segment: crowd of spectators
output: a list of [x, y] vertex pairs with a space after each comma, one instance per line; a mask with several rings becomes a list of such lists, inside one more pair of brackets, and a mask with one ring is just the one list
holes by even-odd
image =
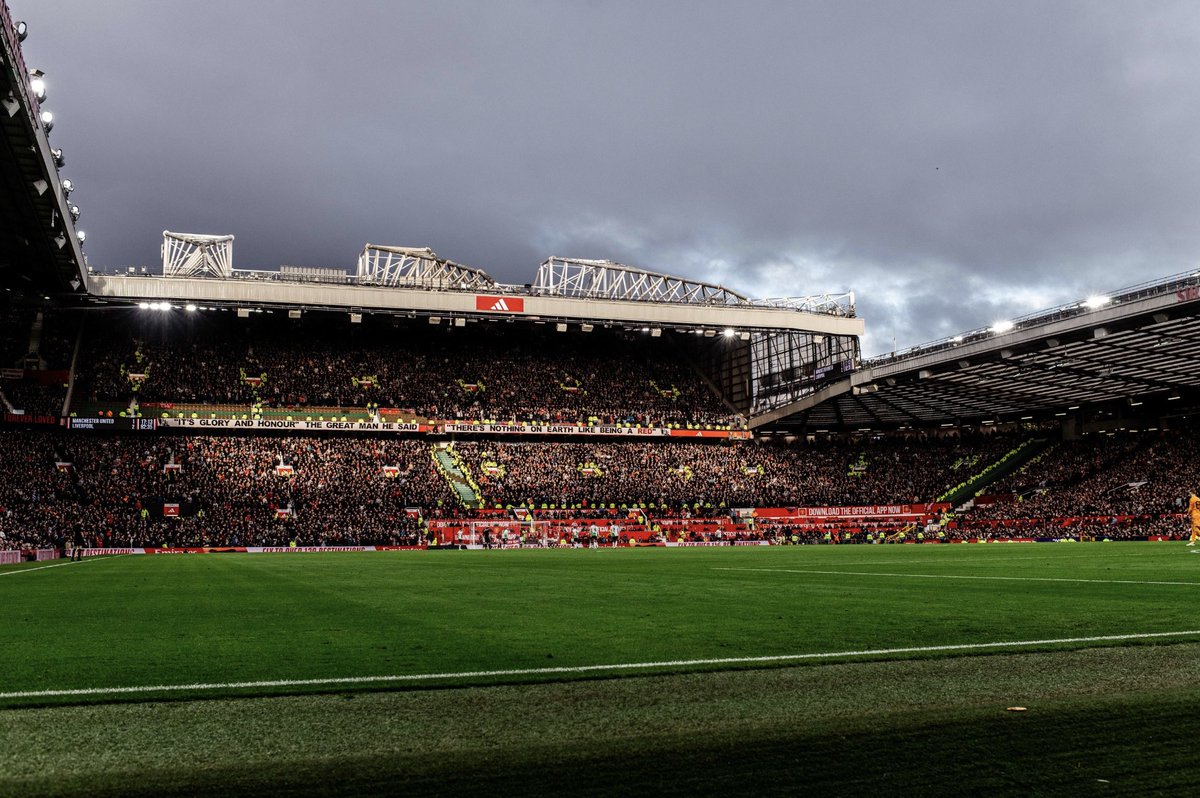
[[81, 534], [87, 544], [108, 547], [147, 546], [251, 546], [306, 545], [409, 545], [417, 543], [421, 527], [408, 508], [425, 507], [435, 511], [448, 495], [433, 467], [427, 443], [411, 440], [208, 436], [148, 437], [52, 433], [5, 432], [0, 461], [8, 477], [0, 483], [0, 545], [63, 545]]
[[260, 404], [264, 407], [395, 408], [419, 417], [452, 420], [529, 421], [563, 423], [624, 423], [634, 425], [741, 425], [741, 420], [715, 396], [670, 340], [609, 330], [561, 335], [548, 325], [526, 328], [498, 323], [474, 323], [459, 327], [404, 320], [379, 320], [353, 325], [328, 318], [288, 319], [270, 312], [243, 319], [209, 311], [187, 315], [152, 313], [106, 320], [103, 335], [93, 322], [78, 373], [78, 399], [156, 403]]
[[66, 395], [66, 382], [77, 331], [78, 319], [68, 313], [34, 306], [13, 304], [0, 306], [0, 370], [0, 410], [6, 412], [19, 411], [32, 416], [61, 416]]
[[[645, 508], [645, 518], [728, 518], [737, 507], [836, 507], [933, 502], [945, 490], [996, 461], [1018, 441], [1012, 436], [904, 441], [893, 439], [781, 444], [672, 441], [533, 441], [461, 440], [453, 445], [454, 461], [478, 491], [479, 509], [461, 506], [446, 476], [435, 463], [433, 442], [420, 437], [133, 434], [8, 430], [0, 432], [0, 548], [57, 546], [81, 536], [88, 546], [412, 545], [423, 539], [420, 517], [462, 517], [529, 507], [543, 520], [625, 515], [625, 508]], [[1017, 493], [976, 508], [936, 531], [940, 537], [1122, 537], [1179, 533], [1188, 494], [1200, 485], [1200, 449], [1191, 434], [1145, 433], [1122, 438], [1060, 444], [1050, 448], [1000, 487], [1034, 484], [1020, 501]], [[902, 525], [879, 520], [750, 530], [781, 542], [862, 541], [903, 531]]]
[[455, 447], [478, 483], [487, 505], [563, 506], [623, 502], [670, 506], [844, 506], [865, 504], [931, 502], [945, 490], [999, 457], [1015, 444], [1010, 436], [934, 439], [919, 443], [887, 439], [845, 443], [742, 444], [662, 443], [644, 441], [595, 443], [459, 442]]
[[1134, 516], [1155, 518], [1185, 510], [1189, 493], [1200, 490], [1200, 445], [1194, 435], [1175, 430], [1107, 435], [1090, 435], [1079, 440], [1058, 442], [1017, 473], [988, 489], [990, 495], [964, 517], [966, 522], [1005, 519], [1037, 519], [1049, 524], [1055, 519], [1090, 517], [1108, 518]]

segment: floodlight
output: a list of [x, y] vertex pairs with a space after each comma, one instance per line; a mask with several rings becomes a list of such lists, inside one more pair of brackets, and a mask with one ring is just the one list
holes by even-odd
[[651, 337], [661, 337], [662, 333], [662, 328], [651, 328], [650, 333]]
[[78, 221], [80, 214], [80, 208], [76, 205], [72, 204], [68, 206], [69, 213], [74, 221]]
[[994, 323], [990, 330], [992, 332], [998, 334], [1006, 333], [1012, 330], [1015, 326], [1012, 321], [1005, 320]]
[[188, 303], [190, 304], [185, 305], [185, 311], [189, 312], [193, 312], [197, 311], [197, 306], [194, 304]]
[[30, 79], [30, 89], [39, 102], [44, 101], [46, 97], [46, 85], [43, 71], [36, 69], [29, 69]]
[[81, 245], [86, 239], [86, 232], [82, 230], [78, 230], [76, 234]]
[[54, 118], [52, 113], [48, 111], [42, 111], [40, 115], [40, 120], [47, 134], [52, 130]]
[[558, 322], [560, 323], [556, 323], [555, 328], [557, 332], [566, 332], [568, 328], [567, 323]]
[[350, 323], [358, 324], [362, 322], [362, 313], [349, 313]]
[[710, 329], [706, 329], [702, 331], [703, 337], [710, 338], [715, 337], [717, 331]]
[[28, 32], [28, 27], [26, 22], [22, 21], [18, 21], [15, 26], [18, 39], [18, 42], [23, 42], [27, 38]]
[[65, 195], [69, 196], [74, 189], [73, 182], [69, 179], [65, 179], [61, 181], [61, 186], [63, 190]]
[[139, 302], [138, 305], [139, 309], [146, 310], [150, 308], [150, 304], [147, 302]]
[[428, 319], [428, 323], [432, 325], [436, 325], [440, 324], [441, 320], [441, 316], [430, 316]]
[[56, 167], [56, 168], [61, 169], [65, 164], [65, 160], [61, 148], [51, 148], [51, 154]]
[[724, 328], [723, 335], [727, 338], [732, 338], [737, 332], [732, 328]]
[[1088, 310], [1094, 310], [1105, 306], [1111, 303], [1111, 298], [1103, 295], [1096, 295], [1088, 298], [1082, 303]]
[[594, 325], [586, 323], [581, 324], [581, 331], [585, 333], [589, 333], [594, 330]]
[[297, 319], [301, 318], [302, 312], [298, 309], [292, 309], [288, 311], [288, 317], [291, 319]]
[[457, 327], [465, 327], [467, 321], [465, 317], [456, 317], [454, 320], [454, 325]]

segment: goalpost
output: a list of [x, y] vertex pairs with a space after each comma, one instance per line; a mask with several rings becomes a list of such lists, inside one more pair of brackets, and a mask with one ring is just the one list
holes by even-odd
[[546, 548], [557, 544], [557, 536], [553, 534], [550, 521], [534, 519], [522, 520], [508, 519], [474, 520], [461, 522], [457, 531], [450, 537], [443, 536], [443, 542], [474, 547], [484, 547], [490, 544], [491, 548], [526, 548], [535, 547]]

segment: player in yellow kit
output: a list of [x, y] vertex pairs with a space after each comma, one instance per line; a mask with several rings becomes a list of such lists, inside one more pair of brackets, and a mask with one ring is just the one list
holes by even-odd
[[1191, 527], [1190, 540], [1187, 546], [1195, 546], [1198, 538], [1200, 538], [1200, 498], [1195, 493], [1191, 493], [1189, 500], [1187, 513], [1191, 523]]

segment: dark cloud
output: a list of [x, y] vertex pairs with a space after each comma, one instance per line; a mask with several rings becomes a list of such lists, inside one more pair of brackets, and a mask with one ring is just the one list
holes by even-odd
[[48, 73], [55, 143], [66, 152], [94, 265], [154, 263], [162, 230], [236, 233], [235, 260], [244, 268], [294, 264], [351, 266], [364, 242], [425, 246], [512, 282], [527, 282], [547, 255], [607, 258], [726, 284], [759, 297], [855, 290], [871, 354], [907, 345], [1192, 267], [1200, 250], [1200, 80], [1200, 6], [1190, 3], [905, 2], [654, 3], [209, 1], [202, 4], [9, 0], [13, 13], [31, 24], [26, 59]]

